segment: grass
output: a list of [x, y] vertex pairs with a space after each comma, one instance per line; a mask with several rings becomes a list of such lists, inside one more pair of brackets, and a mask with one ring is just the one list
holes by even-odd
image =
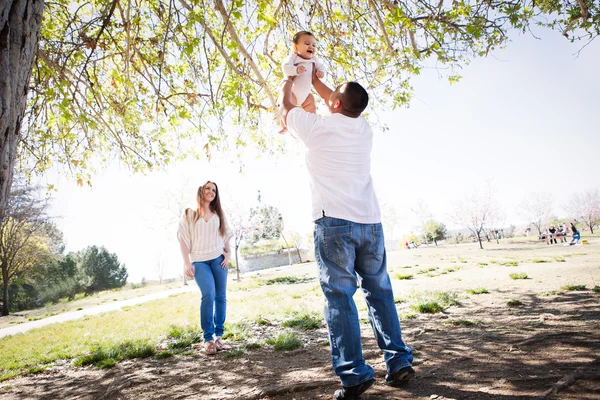
[[408, 280], [413, 279], [413, 275], [411, 274], [402, 274], [398, 273], [394, 276], [398, 279], [401, 280]]
[[280, 351], [285, 351], [294, 350], [302, 347], [302, 343], [297, 337], [295, 333], [291, 332], [285, 332], [280, 334], [274, 338], [270, 338], [266, 340], [266, 343], [273, 346], [275, 350]]
[[525, 273], [512, 273], [509, 275], [511, 279], [515, 280], [524, 279], [528, 279], [528, 275]]
[[201, 331], [189, 327], [171, 326], [168, 337], [175, 340], [169, 344], [168, 348], [172, 350], [178, 350], [189, 349], [192, 344], [202, 342], [203, 338]]
[[310, 277], [282, 276], [284, 277], [278, 277], [270, 279], [264, 282], [267, 285], [290, 284], [297, 284], [309, 282], [315, 279]]
[[155, 355], [155, 347], [147, 342], [143, 341], [128, 341], [122, 344], [109, 346], [97, 344], [90, 354], [84, 355], [76, 358], [72, 365], [77, 366], [81, 366], [94, 365], [99, 368], [112, 368], [117, 362], [127, 358], [132, 359], [149, 357]]
[[467, 293], [474, 295], [482, 294], [486, 294], [490, 292], [485, 288], [481, 287], [480, 288], [470, 289], [467, 290]]
[[447, 325], [458, 326], [473, 326], [479, 324], [477, 323], [479, 322], [466, 319], [456, 319], [452, 320], [452, 319], [445, 322], [443, 323]]
[[477, 265], [481, 267], [486, 266], [489, 264], [485, 262], [478, 262]]
[[556, 257], [553, 259], [557, 262], [566, 262], [566, 259], [561, 257]]
[[305, 330], [312, 330], [320, 328], [322, 323], [323, 319], [320, 314], [312, 313], [300, 313], [294, 312], [292, 318], [285, 321], [280, 325], [283, 327], [290, 327], [297, 328]]
[[563, 290], [568, 291], [579, 291], [586, 290], [586, 285], [567, 285], [560, 288]]
[[430, 267], [428, 268], [424, 268], [417, 271], [417, 274], [426, 274], [426, 273], [435, 271], [439, 269], [439, 267]]
[[506, 266], [513, 266], [515, 267], [519, 265], [518, 262], [514, 261], [507, 261], [502, 263], [499, 265]]
[[600, 292], [600, 286], [596, 285], [592, 288], [592, 290], [593, 292], [598, 293]]
[[532, 263], [548, 263], [551, 261], [544, 259], [534, 259], [533, 258]]
[[251, 326], [244, 322], [240, 322], [238, 323], [225, 323], [225, 331], [223, 335], [223, 339], [234, 341], [240, 341], [248, 339], [251, 337]]
[[414, 300], [410, 306], [411, 310], [421, 313], [438, 313], [444, 310], [445, 307], [459, 304], [457, 299], [458, 295], [454, 292], [432, 291], [426, 291], [426, 292], [410, 295]]
[[521, 301], [514, 299], [512, 299], [508, 301], [507, 304], [509, 307], [519, 307], [524, 305]]

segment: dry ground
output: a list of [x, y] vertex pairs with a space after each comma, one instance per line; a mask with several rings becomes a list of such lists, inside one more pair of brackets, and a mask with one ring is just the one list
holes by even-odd
[[[483, 252], [472, 245], [397, 251], [389, 254], [390, 275], [412, 273], [413, 280], [393, 280], [398, 297], [425, 290], [457, 291], [461, 293], [460, 303], [437, 314], [419, 314], [416, 318], [401, 320], [406, 343], [415, 350], [416, 379], [404, 388], [392, 389], [382, 384], [385, 366], [368, 325], [363, 325], [364, 358], [375, 368], [378, 383], [362, 397], [366, 400], [397, 399], [535, 399], [539, 398], [583, 400], [600, 399], [600, 294], [591, 289], [600, 283], [600, 240], [594, 238], [588, 246], [568, 247], [526, 243], [490, 243]], [[212, 358], [200, 353], [163, 359], [141, 359], [122, 362], [110, 370], [99, 370], [93, 367], [74, 368], [66, 361], [41, 374], [16, 378], [1, 385], [0, 399], [326, 399], [330, 399], [338, 383], [331, 371], [328, 347], [322, 345], [327, 332], [322, 328], [315, 331], [299, 332], [305, 344], [302, 349], [280, 353], [268, 347], [248, 352], [239, 357], [226, 359], [223, 352]], [[525, 272], [530, 279], [512, 280], [508, 275], [514, 272]], [[466, 289], [487, 288], [488, 294], [468, 295]], [[572, 291], [560, 289], [567, 285], [587, 285], [585, 290]], [[314, 270], [314, 263], [294, 268], [295, 273]], [[277, 326], [256, 326], [256, 330], [277, 331]], [[514, 307], [507, 306], [508, 300], [519, 300], [522, 305]], [[459, 270], [437, 275], [442, 270], [459, 266]], [[429, 276], [418, 271], [437, 267]], [[503, 266], [508, 261], [515, 261], [519, 266]], [[274, 273], [291, 274], [289, 268]], [[399, 311], [404, 312], [405, 304], [399, 303]], [[550, 262], [533, 263], [536, 259]]]

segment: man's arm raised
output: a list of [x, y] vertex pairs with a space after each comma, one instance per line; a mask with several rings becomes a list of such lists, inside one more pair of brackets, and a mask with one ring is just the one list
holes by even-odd
[[325, 102], [325, 103], [329, 108], [329, 101], [330, 97], [333, 92], [333, 90], [326, 85], [316, 74], [316, 68], [313, 68], [312, 82], [313, 86], [319, 95]]
[[292, 102], [292, 90], [291, 92], [292, 85], [292, 81], [293, 80], [289, 79], [294, 77], [286, 77], [282, 83], [279, 102], [280, 106], [279, 110], [280, 112], [282, 125], [287, 127], [287, 115], [289, 111], [296, 107]]

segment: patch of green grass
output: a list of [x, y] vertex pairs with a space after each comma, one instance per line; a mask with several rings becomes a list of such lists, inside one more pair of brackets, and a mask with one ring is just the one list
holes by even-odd
[[481, 287], [480, 288], [470, 289], [467, 290], [467, 293], [474, 295], [482, 294], [486, 294], [490, 292], [485, 288]]
[[461, 269], [461, 267], [447, 267], [449, 268], [445, 268], [442, 272], [444, 274], [448, 273], [455, 272]]
[[397, 279], [402, 280], [408, 280], [413, 279], [413, 275], [411, 274], [401, 274], [397, 273], [395, 276]]
[[256, 350], [262, 348], [263, 346], [261, 343], [257, 342], [251, 342], [246, 344], [242, 347], [246, 350]]
[[443, 323], [447, 325], [458, 326], [472, 326], [478, 324], [478, 323], [479, 322], [466, 319], [452, 319], [445, 322]]
[[294, 350], [302, 347], [302, 343], [297, 337], [295, 333], [291, 332], [280, 333], [277, 337], [267, 339], [266, 343], [273, 346], [275, 350], [281, 351], [284, 350]]
[[152, 356], [156, 354], [155, 347], [144, 341], [127, 341], [122, 344], [118, 345], [105, 346], [98, 344], [95, 347], [94, 351], [89, 354], [79, 357], [74, 361], [73, 365], [78, 366], [94, 365], [99, 368], [109, 368], [115, 365], [117, 362], [127, 358], [131, 359], [138, 358], [143, 358]]
[[79, 307], [75, 310], [78, 311], [83, 310], [83, 308], [81, 307]]
[[560, 295], [564, 294], [564, 292], [556, 290], [555, 291], [551, 291], [542, 293], [541, 295], [543, 296]]
[[592, 288], [592, 291], [596, 293], [600, 292], [600, 286], [596, 285]]
[[405, 303], [407, 300], [403, 298], [397, 297], [394, 298], [394, 303], [397, 304]]
[[292, 327], [301, 329], [306, 330], [312, 330], [320, 328], [323, 319], [320, 314], [314, 313], [300, 313], [296, 312], [292, 314], [292, 319], [288, 319], [282, 323], [282, 327]]
[[288, 276], [284, 276], [282, 277], [278, 277], [270, 279], [265, 282], [266, 285], [287, 284], [296, 284], [309, 282], [315, 279], [311, 277], [304, 277]]
[[422, 313], [437, 313], [442, 311], [446, 307], [458, 304], [458, 296], [456, 292], [433, 291], [427, 291], [423, 293], [410, 295], [415, 300], [409, 307], [413, 310]]
[[478, 262], [477, 265], [481, 267], [486, 266], [489, 264], [485, 262]]
[[263, 316], [259, 316], [255, 321], [257, 325], [270, 325], [271, 323], [271, 321], [267, 319], [262, 317]]
[[46, 367], [40, 366], [35, 366], [30, 368], [29, 368], [27, 372], [30, 375], [32, 375], [44, 372], [46, 369]]
[[533, 258], [532, 263], [548, 263], [551, 261], [544, 259], [534, 259]]
[[163, 359], [171, 357], [175, 354], [173, 351], [167, 350], [166, 351], [162, 351], [156, 354], [156, 358], [159, 359]]
[[411, 311], [403, 311], [405, 312], [401, 312], [399, 316], [401, 320], [408, 320], [417, 318], [417, 314]]
[[185, 349], [190, 348], [192, 344], [198, 343], [203, 341], [202, 331], [189, 327], [171, 326], [168, 333], [168, 337], [174, 339], [174, 342], [168, 344], [168, 348], [172, 350], [177, 349]]
[[586, 290], [586, 285], [568, 285], [560, 287], [562, 290], [571, 291], [579, 291]]
[[407, 265], [398, 267], [397, 268], [401, 269], [399, 268], [405, 269], [412, 268], [412, 266], [410, 265]]
[[508, 266], [515, 267], [519, 265], [518, 262], [514, 261], [507, 261], [500, 264], [500, 265], [504, 266]]
[[359, 321], [359, 323], [365, 325], [369, 325], [370, 323], [369, 319], [367, 318], [360, 318]]
[[417, 274], [426, 274], [426, 273], [435, 271], [439, 269], [439, 267], [430, 267], [428, 268], [424, 268], [417, 271]]
[[561, 257], [556, 257], [553, 259], [557, 262], [566, 262], [566, 259]]
[[520, 301], [515, 299], [512, 299], [508, 301], [507, 304], [509, 307], [519, 307], [523, 305], [524, 304]]
[[524, 279], [528, 279], [528, 275], [525, 273], [512, 273], [509, 275], [511, 279], [515, 280]]
[[230, 351], [224, 354], [223, 359], [229, 359], [233, 358], [238, 357], [244, 354], [245, 352], [243, 348], [237, 348], [235, 349]]
[[430, 302], [421, 302], [411, 305], [411, 308], [416, 311], [420, 313], [432, 313], [430, 314], [442, 312], [444, 307], [437, 302], [433, 301], [428, 301]]
[[235, 323], [231, 324], [227, 323], [225, 325], [225, 332], [221, 338], [234, 341], [239, 341], [247, 339], [251, 337], [251, 328], [248, 324], [243, 322], [238, 322], [240, 323]]

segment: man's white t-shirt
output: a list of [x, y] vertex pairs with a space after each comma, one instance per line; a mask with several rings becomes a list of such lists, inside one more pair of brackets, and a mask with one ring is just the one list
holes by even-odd
[[324, 216], [338, 218], [358, 223], [368, 224], [381, 222], [379, 205], [374, 190], [370, 170], [370, 158], [373, 134], [369, 124], [363, 117], [353, 118], [338, 114], [321, 117], [298, 108], [294, 108], [286, 115], [287, 129], [298, 136], [306, 146], [306, 163], [309, 175], [312, 195], [312, 216], [314, 221]]

